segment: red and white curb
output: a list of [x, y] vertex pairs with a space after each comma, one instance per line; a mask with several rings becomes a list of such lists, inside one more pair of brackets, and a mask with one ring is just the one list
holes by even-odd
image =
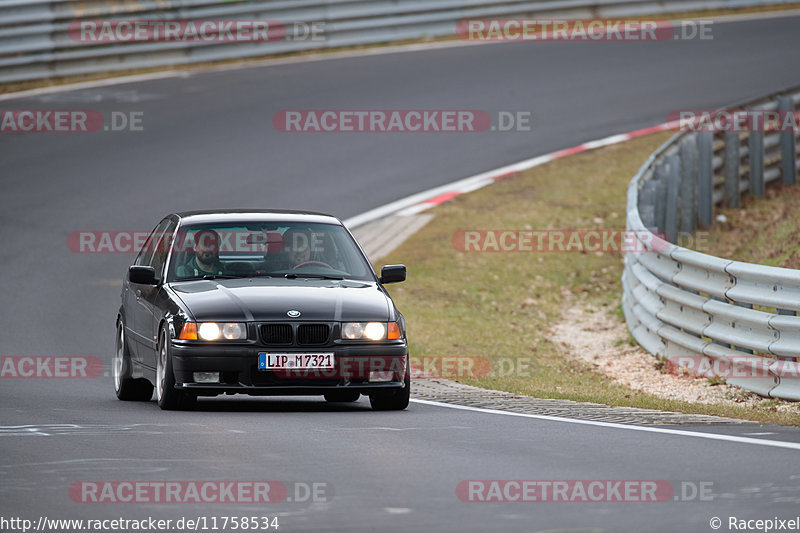
[[525, 160], [456, 181], [418, 193], [344, 220], [346, 227], [353, 228], [386, 217], [395, 215], [402, 216], [413, 215], [446, 202], [457, 196], [473, 191], [518, 173], [564, 157], [594, 149], [619, 143], [635, 138], [658, 132], [677, 129], [678, 122], [669, 122], [654, 126], [614, 135], [585, 143], [580, 145]]

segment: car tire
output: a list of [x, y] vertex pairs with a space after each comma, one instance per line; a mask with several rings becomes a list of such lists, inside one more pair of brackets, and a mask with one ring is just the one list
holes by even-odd
[[324, 397], [327, 402], [337, 403], [349, 403], [357, 401], [360, 397], [360, 393], [357, 391], [353, 391], [346, 390], [342, 391], [333, 391], [325, 393]]
[[186, 393], [175, 388], [175, 383], [169, 339], [166, 329], [162, 329], [159, 339], [157, 357], [156, 393], [158, 405], [162, 410], [184, 410], [192, 408], [196, 402], [196, 396]]
[[370, 396], [370, 403], [373, 410], [380, 411], [386, 411], [405, 410], [408, 406], [410, 398], [410, 391], [411, 387], [409, 370], [407, 365], [404, 380], [405, 384], [404, 388], [399, 390], [394, 390], [389, 393], [376, 393]]
[[128, 350], [125, 332], [124, 322], [120, 319], [117, 325], [117, 331], [114, 355], [112, 359], [112, 369], [114, 381], [114, 385], [117, 398], [124, 401], [149, 401], [153, 395], [153, 385], [147, 380], [143, 378], [135, 379], [132, 376], [132, 364]]

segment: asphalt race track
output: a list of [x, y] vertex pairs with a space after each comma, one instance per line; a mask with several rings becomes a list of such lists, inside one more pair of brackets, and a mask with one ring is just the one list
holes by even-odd
[[[800, 83], [800, 16], [714, 25], [714, 40], [643, 43], [524, 43], [463, 46], [215, 72], [2, 101], [0, 109], [91, 109], [109, 116], [111, 112], [143, 112], [143, 131], [79, 133], [0, 133], [2, 249], [0, 256], [0, 356], [90, 355], [110, 362], [121, 278], [134, 255], [122, 253], [76, 254], [66, 245], [69, 233], [92, 230], [149, 231], [166, 212], [223, 207], [318, 209], [345, 218], [430, 187], [513, 162], [605, 136], [664, 122], [671, 110], [711, 109]], [[794, 519], [800, 512], [800, 450], [774, 446], [771, 441], [800, 443], [800, 430], [754, 424], [681, 427], [691, 431], [739, 435], [763, 440], [758, 444], [483, 413], [415, 403], [401, 413], [372, 412], [366, 398], [351, 406], [327, 405], [317, 398], [201, 400], [196, 412], [161, 412], [155, 404], [118, 402], [109, 375], [92, 379], [0, 379], [0, 517], [179, 519], [278, 515], [281, 531], [712, 531], [709, 520], [719, 516], [728, 532], [728, 519]], [[469, 109], [531, 112], [531, 131], [464, 133], [281, 133], [272, 126], [273, 114], [285, 109]], [[69, 487], [81, 481], [280, 481], [290, 488], [289, 500], [265, 504], [81, 503], [70, 497]], [[665, 480], [679, 491], [662, 502], [469, 503], [460, 500], [455, 489], [462, 480]], [[314, 503], [303, 497], [311, 483], [323, 483]], [[712, 498], [690, 495], [700, 485], [711, 488]], [[19, 531], [0, 522], [0, 531]]]

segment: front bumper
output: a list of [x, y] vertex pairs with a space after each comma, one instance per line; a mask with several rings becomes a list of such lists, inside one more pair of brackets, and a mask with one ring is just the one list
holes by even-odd
[[[261, 347], [253, 345], [203, 345], [173, 342], [171, 349], [176, 388], [202, 396], [213, 396], [221, 394], [276, 395], [318, 395], [337, 390], [358, 391], [365, 395], [383, 390], [402, 389], [405, 385], [404, 378], [408, 360], [408, 350], [406, 342], [382, 345], [343, 345], [320, 347], [312, 349], [281, 349]], [[335, 369], [315, 371], [267, 371], [257, 369], [260, 352], [291, 353], [334, 353]], [[220, 372], [220, 383], [195, 383], [192, 376], [196, 372]], [[370, 370], [381, 370], [392, 381], [370, 381]]]

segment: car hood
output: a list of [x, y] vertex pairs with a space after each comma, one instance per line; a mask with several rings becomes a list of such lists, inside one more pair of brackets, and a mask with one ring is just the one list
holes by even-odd
[[169, 286], [186, 306], [197, 321], [250, 321], [291, 320], [286, 313], [291, 310], [300, 311], [300, 316], [295, 320], [334, 321], [385, 321], [394, 320], [391, 301], [374, 282], [303, 279], [288, 280], [281, 278], [245, 278], [224, 280], [204, 280], [174, 283]]

